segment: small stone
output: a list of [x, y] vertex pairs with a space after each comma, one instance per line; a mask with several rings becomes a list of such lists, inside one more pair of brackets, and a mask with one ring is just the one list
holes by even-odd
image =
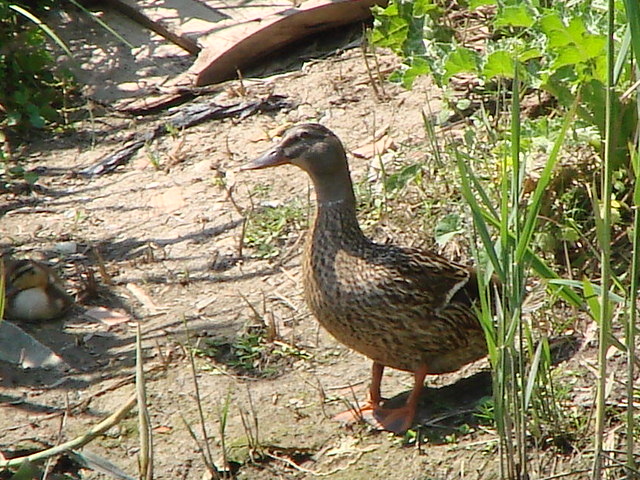
[[77, 243], [72, 241], [65, 241], [56, 243], [54, 247], [55, 251], [61, 254], [68, 255], [76, 253], [78, 248]]

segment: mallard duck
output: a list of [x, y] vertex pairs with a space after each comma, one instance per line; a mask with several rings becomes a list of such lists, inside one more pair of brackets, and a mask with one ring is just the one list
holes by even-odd
[[[335, 134], [320, 124], [303, 124], [289, 129], [277, 144], [241, 169], [251, 170], [290, 164], [296, 165], [308, 173], [314, 185], [316, 200], [315, 220], [307, 238], [303, 261], [304, 288], [306, 303], [319, 322], [340, 342], [373, 360], [372, 379], [367, 402], [360, 409], [360, 415], [369, 412], [380, 428], [401, 433], [412, 426], [426, 375], [451, 372], [486, 355], [487, 349], [484, 333], [472, 306], [479, 296], [476, 273], [473, 269], [450, 261], [435, 253], [414, 248], [374, 243], [363, 234], [356, 217], [356, 200], [344, 147]], [[380, 387], [385, 366], [410, 372], [414, 375], [414, 386], [404, 406], [395, 409], [385, 408]], [[347, 412], [337, 418], [347, 418]]]
[[64, 289], [60, 278], [47, 265], [29, 259], [11, 260], [6, 259], [4, 263], [5, 279], [5, 317], [9, 319], [29, 321], [43, 321], [55, 319], [63, 314], [72, 305], [73, 300]]

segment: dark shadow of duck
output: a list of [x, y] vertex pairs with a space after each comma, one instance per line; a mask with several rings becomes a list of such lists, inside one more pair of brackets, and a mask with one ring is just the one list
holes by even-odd
[[[438, 387], [425, 386], [421, 395], [415, 419], [416, 430], [421, 439], [426, 439], [433, 444], [443, 444], [451, 441], [452, 436], [458, 437], [467, 433], [479, 425], [486, 424], [492, 424], [492, 400], [493, 392], [491, 370], [482, 370], [468, 377], [460, 378], [453, 383]], [[549, 338], [549, 343], [552, 368], [572, 358], [578, 351], [581, 345], [581, 338], [575, 335], [560, 335]], [[384, 405], [392, 408], [401, 406], [405, 403], [410, 391], [406, 391], [386, 401]], [[450, 375], [459, 376], [455, 373]]]

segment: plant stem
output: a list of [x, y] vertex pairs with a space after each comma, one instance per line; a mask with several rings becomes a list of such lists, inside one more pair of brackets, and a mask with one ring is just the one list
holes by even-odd
[[633, 471], [636, 467], [634, 448], [635, 421], [634, 394], [635, 363], [636, 359], [635, 350], [637, 307], [638, 280], [640, 256], [640, 207], [640, 184], [637, 183], [638, 173], [640, 173], [640, 154], [637, 150], [632, 157], [636, 179], [634, 199], [633, 249], [631, 269], [631, 281], [628, 299], [629, 310], [626, 325], [625, 337], [627, 352], [627, 375], [626, 390], [627, 398], [626, 429], [627, 465], [629, 472]]
[[609, 291], [611, 283], [610, 258], [611, 254], [611, 231], [612, 159], [614, 152], [615, 142], [613, 127], [614, 80], [613, 76], [614, 60], [614, 26], [615, 4], [614, 0], [608, 0], [607, 67], [607, 77], [605, 121], [605, 149], [601, 189], [602, 215], [601, 229], [599, 237], [601, 245], [601, 280], [599, 332], [598, 371], [598, 387], [596, 401], [595, 452], [592, 479], [597, 480], [602, 478], [606, 399], [605, 395], [607, 371], [607, 360], [606, 355], [610, 341], [610, 310]]

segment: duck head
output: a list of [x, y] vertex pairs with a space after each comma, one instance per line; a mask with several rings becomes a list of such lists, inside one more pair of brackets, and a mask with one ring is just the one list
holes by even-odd
[[296, 126], [287, 130], [278, 143], [251, 162], [241, 168], [243, 170], [256, 170], [288, 164], [295, 165], [308, 173], [314, 185], [319, 205], [347, 201], [354, 202], [354, 194], [344, 147], [336, 135], [327, 128], [319, 124], [310, 123]]

